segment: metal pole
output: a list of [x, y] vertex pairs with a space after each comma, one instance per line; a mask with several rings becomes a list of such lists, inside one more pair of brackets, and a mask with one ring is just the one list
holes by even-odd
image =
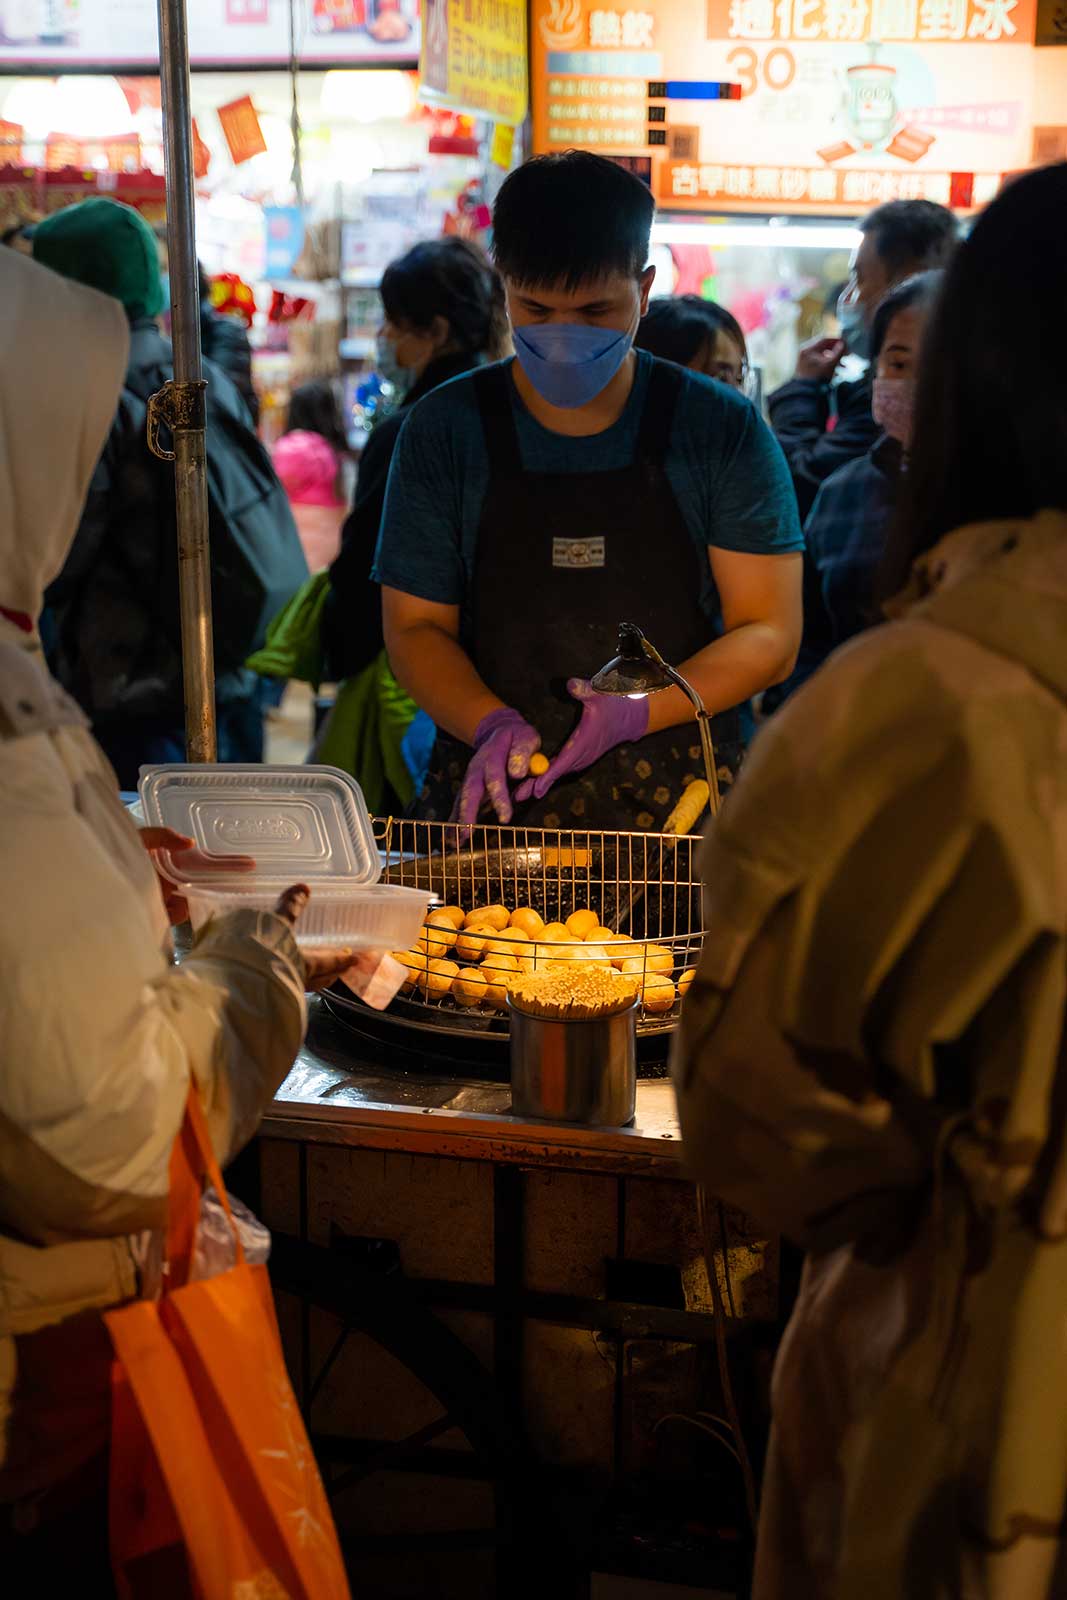
[[[191, 762], [213, 762], [217, 757], [205, 434], [206, 408], [201, 356], [198, 270], [195, 244], [194, 181], [185, 0], [157, 0], [167, 208], [167, 227], [175, 379], [150, 402], [149, 443], [156, 452], [174, 460], [187, 753]], [[160, 422], [171, 428], [174, 447], [172, 456], [158, 447]]]

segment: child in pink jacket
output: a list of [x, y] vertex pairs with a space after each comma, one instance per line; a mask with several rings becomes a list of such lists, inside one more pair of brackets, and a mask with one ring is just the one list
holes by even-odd
[[288, 496], [309, 567], [313, 573], [329, 566], [339, 552], [341, 528], [347, 509], [340, 491], [341, 452], [346, 446], [339, 408], [331, 385], [323, 379], [298, 387], [290, 398], [288, 431], [279, 438], [273, 449], [273, 463]]

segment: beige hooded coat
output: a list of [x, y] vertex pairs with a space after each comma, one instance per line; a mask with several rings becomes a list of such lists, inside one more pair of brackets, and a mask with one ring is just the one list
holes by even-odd
[[[164, 1222], [169, 1153], [180, 1124], [191, 1075], [200, 1085], [219, 1157], [225, 1159], [248, 1138], [300, 1045], [305, 1022], [304, 967], [288, 926], [273, 916], [242, 912], [214, 923], [178, 971], [153, 869], [118, 798], [116, 783], [80, 712], [47, 675], [37, 638], [0, 616], [0, 1149], [0, 1498], [22, 1497], [68, 1471], [100, 1444], [96, 1420], [86, 1417], [84, 1442], [72, 1421], [54, 1458], [34, 1430], [34, 1399], [20, 1383], [20, 1339], [87, 1310], [109, 1306], [136, 1293], [135, 1236]], [[127, 327], [118, 303], [59, 277], [13, 251], [0, 249], [0, 606], [36, 618], [44, 586], [60, 568], [77, 525], [88, 483], [112, 419], [126, 362]]]
[[920, 564], [902, 617], [846, 646], [766, 728], [705, 846], [706, 941], [673, 1060], [689, 1165], [710, 1189], [809, 1246], [803, 1285], [775, 1370], [773, 1443], [765, 1484], [755, 1587], [756, 1600], [1045, 1600], [1067, 1596], [1067, 517], [1046, 512], [1029, 523], [974, 526], [948, 537]]

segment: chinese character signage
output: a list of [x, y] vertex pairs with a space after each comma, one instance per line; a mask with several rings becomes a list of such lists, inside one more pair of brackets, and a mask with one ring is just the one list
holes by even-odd
[[423, 0], [424, 31], [420, 70], [420, 98], [431, 103], [514, 126], [524, 120], [527, 108], [526, 0]]
[[[645, 0], [637, 5], [590, 0], [532, 0], [533, 147], [540, 152], [582, 147], [629, 159], [641, 155], [651, 162], [653, 189], [663, 209], [782, 211], [851, 215], [895, 197], [979, 206], [996, 191], [1002, 174], [1027, 166], [1031, 156], [1035, 93], [1035, 41], [1036, 0]], [[707, 99], [699, 91], [714, 82], [740, 85], [740, 99]], [[655, 95], [667, 82], [672, 92], [665, 105]], [[678, 98], [678, 81], [694, 90], [690, 99]]]
[[[159, 60], [155, 0], [19, 0], [0, 0], [0, 67], [9, 72], [25, 67], [74, 67], [113, 70], [152, 69]], [[333, 66], [387, 64], [413, 65], [419, 54], [419, 0], [295, 0], [300, 61], [306, 65]], [[187, 6], [190, 56], [193, 67], [287, 66], [289, 61], [289, 0], [190, 0]]]

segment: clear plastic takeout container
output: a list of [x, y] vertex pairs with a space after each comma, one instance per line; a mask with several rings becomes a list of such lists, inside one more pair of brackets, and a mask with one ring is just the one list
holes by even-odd
[[175, 764], [142, 768], [139, 789], [146, 826], [167, 827], [194, 840], [193, 852], [158, 852], [159, 867], [186, 897], [194, 930], [216, 914], [235, 909], [273, 910], [281, 891], [296, 883], [306, 883], [312, 894], [294, 933], [302, 947], [347, 945], [354, 949], [407, 949], [418, 936], [431, 895], [421, 890], [378, 883], [383, 867], [363, 794], [353, 778], [339, 769], [322, 766], [187, 765]]

